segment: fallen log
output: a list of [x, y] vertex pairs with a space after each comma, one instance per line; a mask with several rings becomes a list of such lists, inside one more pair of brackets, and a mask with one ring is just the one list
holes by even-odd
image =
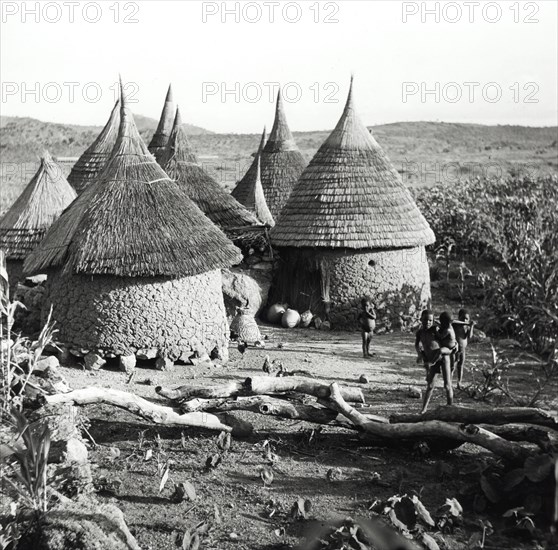
[[191, 427], [230, 432], [234, 435], [241, 436], [247, 436], [252, 430], [252, 426], [248, 423], [235, 419], [234, 425], [224, 422], [222, 418], [206, 412], [196, 412], [185, 414], [179, 414], [173, 408], [154, 404], [134, 394], [113, 389], [90, 387], [61, 394], [57, 394], [43, 397], [44, 402], [51, 405], [67, 403], [72, 403], [76, 405], [83, 405], [103, 403], [126, 410], [159, 425], [183, 427]]
[[501, 425], [517, 423], [532, 424], [548, 427], [558, 430], [558, 414], [535, 408], [513, 407], [502, 407], [498, 408], [478, 407], [473, 408], [454, 406], [441, 406], [423, 414], [413, 413], [394, 414], [390, 418], [390, 423], [416, 423], [431, 420], [439, 420], [447, 422], [472, 423], [479, 424]]
[[[270, 377], [256, 376], [245, 379], [245, 386], [254, 394], [273, 394], [285, 392], [298, 392], [307, 394], [319, 398], [328, 398], [330, 395], [330, 387], [328, 384], [311, 379], [295, 377]], [[344, 401], [362, 403], [364, 402], [364, 398], [361, 388], [338, 386], [338, 390]]]
[[480, 424], [479, 427], [483, 428], [509, 441], [523, 442], [527, 442], [535, 444], [543, 450], [549, 450], [551, 443], [551, 439], [548, 432], [544, 429], [533, 426], [515, 425], [508, 425], [504, 426], [500, 425], [492, 425]]
[[335, 410], [346, 417], [363, 431], [382, 438], [391, 439], [419, 439], [433, 437], [441, 437], [476, 444], [511, 462], [522, 465], [527, 457], [531, 455], [530, 451], [517, 443], [506, 440], [485, 429], [472, 424], [465, 424], [459, 425], [437, 420], [427, 420], [420, 423], [408, 423], [388, 424], [372, 422], [344, 400], [336, 382], [330, 385], [330, 406]]
[[185, 385], [174, 389], [166, 388], [159, 386], [155, 388], [156, 393], [171, 400], [180, 400], [192, 398], [207, 398], [205, 399], [234, 397], [247, 392], [243, 381], [234, 381], [229, 383], [215, 386]]
[[321, 424], [332, 424], [339, 414], [328, 408], [316, 406], [295, 401], [290, 401], [267, 396], [255, 396], [237, 397], [231, 400], [226, 398], [212, 399], [205, 399], [197, 398], [180, 404], [181, 411], [188, 413], [199, 411], [209, 411], [214, 412], [240, 410], [249, 411], [265, 415], [276, 416], [282, 418], [306, 421]]

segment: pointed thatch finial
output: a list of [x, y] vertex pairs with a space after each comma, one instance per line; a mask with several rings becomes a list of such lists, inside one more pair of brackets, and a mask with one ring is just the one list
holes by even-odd
[[261, 222], [270, 227], [274, 226], [275, 222], [266, 202], [261, 181], [261, 155], [258, 153], [256, 157], [256, 170], [255, 177], [249, 190], [245, 206], [256, 215], [256, 216]]
[[163, 151], [159, 153], [157, 161], [161, 167], [168, 166], [171, 161], [184, 163], [199, 164], [198, 159], [191, 146], [186, 133], [182, 124], [182, 120], [179, 107], [177, 106], [173, 125], [168, 142]]
[[149, 144], [149, 150], [158, 161], [159, 155], [163, 153], [165, 147], [171, 134], [175, 117], [175, 110], [173, 100], [172, 86], [170, 83], [169, 85], [160, 119], [156, 130]]
[[264, 124], [264, 126], [261, 139], [257, 153], [258, 154], [262, 152], [265, 146], [267, 134], [266, 136], [266, 127]]
[[281, 92], [280, 88], [277, 95], [275, 118], [273, 127], [264, 149], [267, 152], [274, 152], [294, 150], [298, 150], [291, 132], [287, 123]]

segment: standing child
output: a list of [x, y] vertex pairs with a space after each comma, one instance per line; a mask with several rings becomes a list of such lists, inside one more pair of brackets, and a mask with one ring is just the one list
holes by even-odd
[[422, 355], [425, 360], [427, 388], [425, 392], [421, 414], [426, 412], [434, 389], [436, 376], [441, 372], [443, 376], [448, 405], [453, 405], [453, 392], [451, 376], [451, 356], [455, 348], [455, 337], [451, 324], [451, 317], [445, 311], [440, 317], [440, 327], [433, 326], [433, 313], [426, 309], [421, 316], [421, 327], [417, 333], [415, 346], [418, 352], [422, 351]]
[[466, 354], [466, 350], [470, 339], [472, 338], [473, 334], [474, 321], [471, 321], [469, 312], [464, 309], [460, 309], [458, 313], [458, 320], [453, 322], [453, 328], [457, 339], [458, 351], [456, 358], [457, 376], [457, 388], [460, 389], [462, 384]]
[[363, 298], [361, 301], [362, 310], [358, 316], [359, 325], [361, 330], [363, 358], [367, 358], [370, 357], [370, 348], [373, 332], [375, 328], [376, 317], [375, 306], [369, 299]]

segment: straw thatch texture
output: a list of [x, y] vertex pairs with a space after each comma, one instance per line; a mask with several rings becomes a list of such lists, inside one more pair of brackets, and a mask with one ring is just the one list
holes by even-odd
[[210, 220], [225, 230], [229, 228], [239, 228], [256, 225], [259, 223], [257, 218], [221, 187], [205, 170], [200, 164], [191, 147], [182, 124], [179, 108], [177, 108], [175, 120], [169, 141], [165, 150], [159, 157], [159, 162], [169, 177], [177, 182], [190, 198]]
[[215, 225], [211, 223], [175, 182], [171, 181], [148, 151], [139, 134], [130, 111], [122, 97], [119, 135], [110, 160], [102, 175], [80, 195], [51, 228], [40, 246], [26, 261], [25, 270], [29, 273], [38, 273], [50, 268], [62, 267], [65, 273], [104, 274], [134, 277], [157, 276], [190, 276], [238, 263], [241, 259], [240, 252]]
[[23, 260], [36, 248], [43, 238], [46, 231], [62, 212], [76, 197], [76, 193], [63, 175], [62, 169], [54, 162], [49, 153], [45, 152], [38, 170], [24, 190], [0, 221], [0, 246], [4, 251], [8, 260]]
[[[277, 97], [275, 121], [267, 143], [262, 148], [262, 144], [265, 139], [264, 135], [258, 151], [261, 155], [261, 181], [266, 202], [273, 218], [277, 219], [287, 201], [294, 186], [307, 164], [302, 154], [297, 147], [287, 123], [280, 90]], [[238, 201], [245, 205], [249, 191], [254, 182], [256, 167], [256, 158], [244, 176], [237, 184], [232, 194]]]
[[173, 123], [175, 116], [175, 111], [172, 92], [172, 86], [169, 85], [164, 105], [157, 128], [149, 144], [148, 149], [155, 157], [157, 161], [159, 161], [159, 157], [164, 151], [169, 139], [173, 127]]
[[275, 222], [267, 205], [264, 194], [261, 181], [260, 154], [258, 154], [256, 158], [256, 171], [253, 180], [246, 197], [245, 205], [249, 210], [255, 214], [258, 219], [264, 224], [270, 227], [274, 226]]
[[307, 164], [302, 154], [297, 147], [287, 123], [280, 90], [277, 97], [276, 111], [274, 124], [268, 140], [262, 152], [261, 161], [261, 175], [264, 194], [267, 204], [274, 219], [278, 218], [288, 199], [295, 185]]
[[113, 108], [108, 121], [103, 129], [96, 139], [84, 152], [74, 165], [68, 177], [68, 181], [76, 191], [79, 194], [92, 182], [98, 177], [106, 165], [116, 142], [118, 134], [119, 122], [119, 99]]
[[254, 160], [243, 177], [236, 185], [231, 194], [241, 205], [246, 205], [249, 190], [251, 187], [251, 182], [253, 182], [257, 171], [258, 158], [261, 154], [265, 145], [266, 139], [266, 128], [264, 127], [259, 146], [257, 151], [254, 155]]
[[344, 111], [336, 127], [318, 151], [300, 178], [271, 234], [273, 244], [283, 247], [320, 247], [362, 249], [412, 247], [431, 244], [436, 238], [389, 159], [356, 114], [353, 105], [352, 84]]

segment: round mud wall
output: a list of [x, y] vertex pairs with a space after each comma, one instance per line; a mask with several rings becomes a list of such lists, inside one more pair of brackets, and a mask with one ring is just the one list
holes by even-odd
[[382, 322], [392, 328], [405, 328], [418, 314], [419, 310], [427, 306], [431, 299], [429, 267], [424, 246], [405, 249], [356, 251], [352, 250], [324, 251], [317, 254], [315, 250], [303, 249], [284, 249], [280, 250], [281, 264], [275, 276], [270, 303], [278, 301], [286, 302], [301, 312], [309, 308], [323, 319], [325, 314], [322, 298], [324, 289], [328, 288], [331, 305], [329, 316], [333, 328], [356, 329], [361, 298], [369, 297], [375, 302], [378, 312], [378, 323]]
[[216, 271], [179, 279], [171, 279], [158, 277], [132, 278], [107, 276], [63, 275], [58, 271], [49, 273], [47, 281], [47, 298], [43, 312], [44, 319], [52, 303], [54, 320], [58, 331], [58, 340], [71, 349], [93, 351], [102, 354], [130, 355], [141, 349], [156, 349], [159, 355], [175, 360], [194, 351], [211, 354], [220, 353], [222, 358], [227, 358], [228, 331], [221, 287], [221, 272]]

